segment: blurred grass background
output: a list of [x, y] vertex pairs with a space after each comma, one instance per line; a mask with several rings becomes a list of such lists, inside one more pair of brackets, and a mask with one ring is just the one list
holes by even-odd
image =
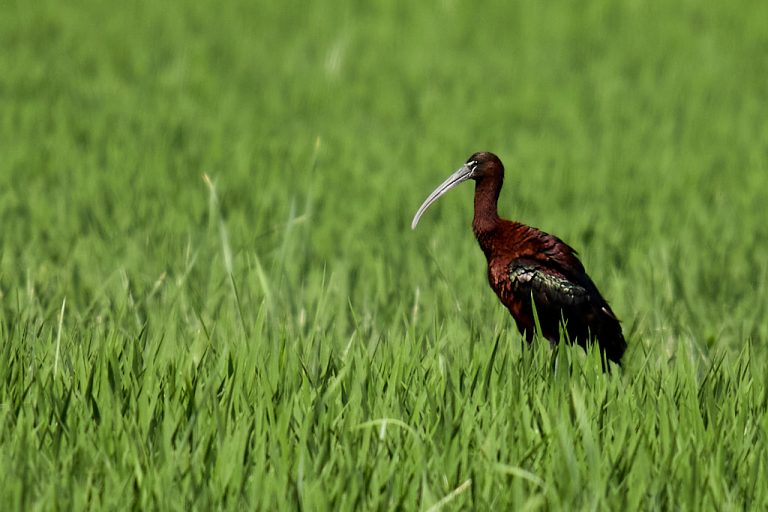
[[[446, 507], [566, 507], [765, 505], [766, 493], [749, 485], [765, 473], [768, 228], [764, 222], [768, 192], [768, 5], [761, 2], [482, 2], [353, 2], [103, 3], [84, 0], [70, 3], [7, 1], [0, 6], [0, 333], [6, 363], [0, 383], [2, 458], [10, 473], [0, 495], [19, 508], [150, 506], [160, 508], [263, 506], [322, 508], [428, 508], [460, 488]], [[455, 191], [430, 210], [415, 233], [408, 230], [411, 215], [434, 186], [478, 149], [497, 152], [508, 168], [500, 213], [556, 234], [575, 247], [631, 335], [625, 375], [605, 379], [573, 352], [576, 378], [548, 373], [548, 350], [523, 351], [513, 324], [485, 282], [484, 260], [470, 232], [472, 186]], [[382, 418], [395, 418], [409, 428], [393, 439], [379, 432]]]

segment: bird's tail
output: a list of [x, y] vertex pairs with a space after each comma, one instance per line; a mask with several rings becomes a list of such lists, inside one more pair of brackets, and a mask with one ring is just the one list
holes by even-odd
[[623, 334], [620, 322], [613, 313], [607, 304], [600, 308], [597, 315], [598, 320], [596, 327], [595, 337], [602, 352], [608, 360], [621, 366], [621, 359], [627, 348], [627, 343]]

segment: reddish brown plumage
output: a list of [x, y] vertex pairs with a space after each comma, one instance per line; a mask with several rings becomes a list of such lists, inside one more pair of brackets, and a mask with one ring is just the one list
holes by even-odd
[[483, 152], [472, 155], [463, 167], [450, 177], [428, 197], [413, 219], [413, 228], [429, 205], [455, 185], [472, 178], [476, 183], [473, 228], [477, 240], [487, 259], [489, 283], [515, 320], [518, 328], [528, 341], [532, 340], [536, 327], [536, 314], [544, 337], [554, 344], [559, 341], [562, 327], [570, 341], [585, 347], [592, 340], [596, 340], [607, 359], [619, 363], [626, 347], [620, 324], [610, 307], [587, 274], [575, 251], [558, 238], [520, 223], [500, 219], [497, 213], [497, 202], [503, 182], [504, 170], [501, 161], [492, 153]]

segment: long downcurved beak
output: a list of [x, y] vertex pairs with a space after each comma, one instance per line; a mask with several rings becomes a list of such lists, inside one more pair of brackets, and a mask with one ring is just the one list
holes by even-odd
[[417, 211], [412, 221], [411, 228], [415, 229], [421, 217], [428, 207], [444, 194], [457, 185], [473, 177], [473, 168], [465, 165], [452, 174], [432, 192]]

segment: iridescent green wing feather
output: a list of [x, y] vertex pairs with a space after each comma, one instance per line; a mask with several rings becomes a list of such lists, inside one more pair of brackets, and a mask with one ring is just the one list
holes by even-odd
[[535, 301], [544, 304], [571, 306], [582, 304], [589, 301], [592, 295], [592, 290], [589, 285], [575, 282], [559, 272], [532, 261], [522, 260], [516, 260], [509, 265], [509, 276], [514, 292], [533, 296]]

